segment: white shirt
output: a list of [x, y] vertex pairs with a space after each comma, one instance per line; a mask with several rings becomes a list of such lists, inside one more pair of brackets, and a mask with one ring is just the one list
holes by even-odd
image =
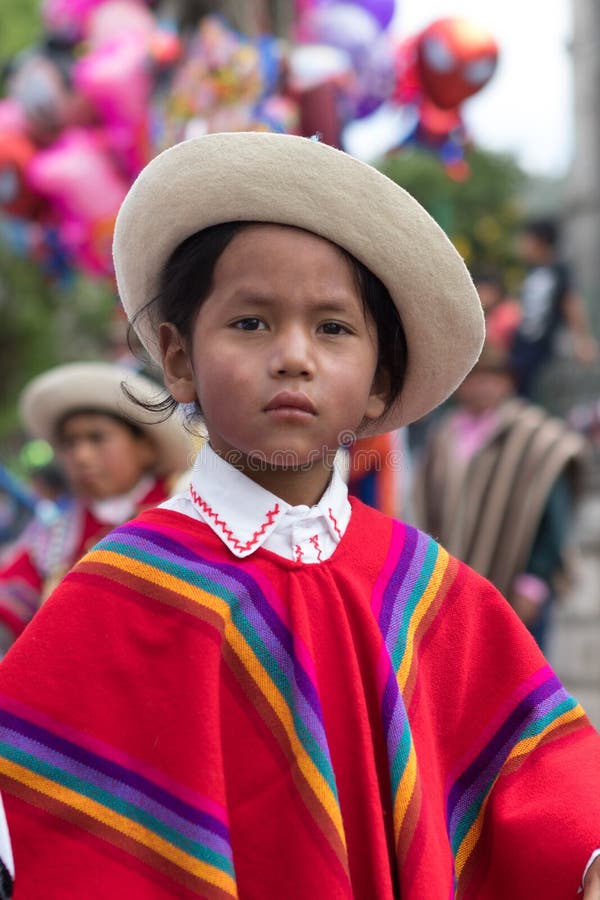
[[334, 466], [329, 485], [318, 503], [311, 507], [306, 505], [292, 506], [253, 481], [214, 452], [207, 442], [202, 447], [191, 470], [189, 487], [161, 504], [161, 507], [183, 513], [206, 523], [238, 558], [245, 558], [262, 546], [285, 558], [308, 563], [317, 563], [331, 556], [346, 530], [351, 514], [346, 485], [338, 471]]

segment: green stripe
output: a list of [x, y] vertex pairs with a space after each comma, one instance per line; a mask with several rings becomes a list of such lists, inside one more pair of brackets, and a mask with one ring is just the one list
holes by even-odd
[[303, 747], [330, 788], [337, 801], [338, 798], [334, 775], [327, 752], [323, 750], [305, 722], [299, 715], [296, 706], [293, 701], [293, 689], [288, 678], [256, 630], [248, 620], [239, 606], [232, 608], [232, 619], [248, 643], [256, 657], [263, 667], [284, 698], [293, 718], [295, 729]]
[[[571, 697], [566, 697], [558, 706], [545, 715], [532, 721], [511, 744], [506, 754], [505, 761], [515, 747], [521, 740], [538, 735], [554, 720], [567, 711], [574, 708], [578, 703]], [[495, 781], [503, 773], [501, 768], [493, 780], [479, 796], [475, 798], [461, 819], [452, 838], [452, 847], [455, 854], [478, 815], [486, 796], [492, 788]]]
[[395, 797], [402, 776], [405, 770], [408, 760], [412, 743], [412, 737], [408, 721], [405, 721], [399, 745], [395, 753], [390, 767], [392, 794]]
[[110, 551], [145, 564], [166, 574], [176, 577], [186, 583], [199, 588], [206, 592], [218, 597], [231, 605], [236, 598], [234, 594], [222, 584], [193, 571], [187, 565], [176, 563], [137, 547], [114, 540], [105, 539], [89, 554], [88, 559], [93, 557], [97, 552]]
[[232, 863], [223, 855], [201, 844], [186, 837], [144, 810], [121, 799], [93, 784], [6, 743], [0, 741], [0, 755], [35, 773], [91, 799], [132, 821], [142, 825], [158, 836], [197, 859], [207, 863], [233, 877], [234, 875]]
[[406, 646], [406, 637], [412, 616], [430, 581], [438, 558], [439, 546], [435, 541], [430, 540], [419, 575], [403, 610], [398, 635], [391, 654], [392, 663], [395, 671], [399, 669]]
[[538, 735], [554, 720], [560, 717], [563, 713], [577, 707], [577, 702], [570, 696], [566, 696], [561, 703], [552, 710], [542, 717], [531, 722], [524, 730], [521, 736], [520, 740]]
[[291, 712], [298, 736], [305, 750], [310, 757], [337, 799], [337, 790], [330, 760], [297, 712], [293, 703], [293, 693], [289, 681], [256, 631], [243, 614], [239, 605], [239, 599], [233, 592], [217, 582], [192, 571], [185, 565], [179, 564], [124, 542], [105, 538], [96, 549], [111, 551], [143, 563], [167, 574], [174, 576], [219, 598], [228, 603], [233, 619], [272, 680], [284, 697]]

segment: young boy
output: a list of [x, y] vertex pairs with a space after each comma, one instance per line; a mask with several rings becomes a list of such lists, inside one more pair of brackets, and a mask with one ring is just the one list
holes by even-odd
[[439, 228], [405, 192], [370, 167], [309, 139], [269, 134], [225, 134], [185, 142], [162, 154], [140, 175], [118, 217], [114, 248], [121, 298], [145, 345], [162, 364], [171, 399], [200, 410], [208, 432], [185, 492], [110, 534], [69, 574], [0, 666], [0, 772], [23, 897], [240, 898], [244, 900], [474, 898], [574, 898], [584, 875], [586, 900], [598, 898], [600, 741], [577, 703], [568, 696], [507, 603], [487, 582], [443, 551], [431, 538], [349, 498], [332, 462], [339, 446], [360, 435], [395, 429], [424, 414], [452, 392], [476, 360], [483, 338], [482, 310], [464, 264]]
[[121, 385], [125, 382], [149, 400], [161, 390], [148, 379], [112, 364], [85, 362], [59, 366], [33, 379], [21, 396], [21, 418], [28, 433], [51, 443], [62, 466], [72, 498], [61, 503], [52, 521], [37, 519], [30, 524], [5, 557], [0, 573], [0, 641], [3, 652], [10, 646], [64, 575], [90, 547], [111, 529], [144, 509], [162, 502], [169, 495], [168, 480], [187, 468], [191, 446], [188, 434], [176, 421], [149, 423], [140, 420], [140, 410], [124, 395]]

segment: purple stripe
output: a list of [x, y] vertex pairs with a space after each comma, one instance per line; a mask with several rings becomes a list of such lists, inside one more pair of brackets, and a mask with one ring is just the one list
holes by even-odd
[[413, 559], [418, 539], [418, 530], [405, 525], [405, 535], [403, 547], [398, 561], [383, 594], [382, 603], [379, 618], [379, 624], [384, 640], [386, 639], [393, 610], [400, 588]]
[[[205, 559], [178, 542], [162, 533], [151, 529], [128, 525], [116, 529], [116, 534], [129, 536], [133, 545], [146, 552], [151, 552], [153, 548], [160, 548], [159, 556], [164, 559], [181, 565], [183, 559], [188, 569], [223, 586], [241, 600], [240, 593], [254, 605], [285, 653], [293, 662], [295, 680], [321, 730], [324, 728], [321, 707], [317, 690], [310, 677], [297, 658], [293, 650], [293, 636], [285, 624], [277, 614], [252, 577], [247, 573], [227, 563], [217, 563]], [[114, 533], [98, 545], [98, 549], [102, 549], [103, 543], [114, 539]], [[279, 653], [270, 646], [270, 651], [277, 660]], [[258, 629], [264, 639], [263, 629]]]
[[471, 805], [482, 793], [486, 793], [489, 786], [499, 772], [514, 747], [518, 742], [523, 731], [527, 727], [536, 719], [542, 718], [568, 696], [567, 692], [562, 688], [534, 708], [525, 721], [519, 724], [516, 734], [512, 734], [507, 742], [498, 748], [494, 756], [468, 788], [466, 788], [453, 809], [449, 823], [450, 832], [454, 831], [463, 815]]
[[231, 860], [232, 853], [229, 841], [199, 824], [192, 824], [164, 806], [152, 800], [144, 793], [118, 779], [99, 773], [97, 769], [88, 766], [68, 756], [40, 744], [37, 739], [29, 738], [15, 730], [0, 726], [0, 740], [75, 777], [91, 784], [108, 793], [144, 811], [192, 841], [207, 847]]
[[457, 780], [450, 791], [447, 802], [448, 820], [452, 820], [454, 814], [449, 811], [455, 809], [464, 793], [476, 782], [482, 771], [486, 770], [500, 752], [513, 746], [524, 727], [533, 720], [537, 705], [555, 694], [562, 686], [556, 675], [552, 674], [546, 681], [523, 699], [504, 722], [478, 756]]
[[416, 584], [422, 573], [428, 549], [433, 542], [431, 538], [423, 533], [415, 530], [416, 538], [416, 544], [414, 548], [412, 557], [408, 563], [403, 564], [404, 574], [400, 589], [390, 598], [391, 602], [389, 616], [389, 622], [384, 637], [390, 653], [393, 653], [394, 649], [402, 623], [405, 610], [408, 603], [411, 599]]
[[208, 813], [191, 806], [141, 775], [135, 772], [83, 748], [3, 709], [0, 709], [0, 724], [36, 742], [40, 745], [36, 754], [40, 759], [49, 762], [45, 750], [62, 754], [81, 764], [146, 795], [157, 803], [192, 823], [214, 833], [229, 843], [229, 833], [226, 825]]
[[390, 670], [382, 698], [382, 715], [388, 751], [388, 758], [391, 762], [394, 758], [404, 731], [404, 727], [408, 721], [408, 717], [401, 693], [398, 688], [393, 670], [390, 664]]

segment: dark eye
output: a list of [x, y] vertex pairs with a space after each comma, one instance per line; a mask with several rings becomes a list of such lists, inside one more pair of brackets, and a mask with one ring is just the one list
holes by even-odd
[[259, 330], [265, 327], [264, 323], [257, 317], [246, 317], [239, 320], [234, 323], [234, 327], [243, 330], [252, 331]]
[[345, 326], [340, 323], [336, 322], [325, 322], [321, 327], [322, 331], [326, 334], [330, 335], [347, 334], [351, 331]]

